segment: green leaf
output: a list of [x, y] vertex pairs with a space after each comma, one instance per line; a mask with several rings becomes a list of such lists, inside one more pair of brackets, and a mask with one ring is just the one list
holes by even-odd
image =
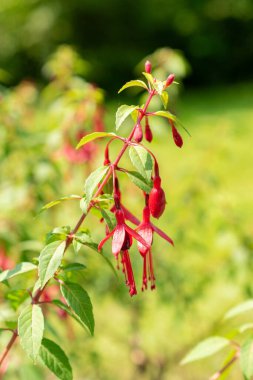
[[64, 201], [71, 200], [77, 200], [81, 199], [81, 197], [73, 194], [73, 195], [66, 196], [50, 202], [45, 205], [40, 209], [39, 213], [40, 213], [59, 204]]
[[229, 340], [223, 337], [217, 336], [213, 336], [201, 342], [190, 351], [183, 359], [180, 364], [184, 365], [185, 364], [205, 358], [214, 354], [226, 347], [229, 346], [230, 342]]
[[114, 133], [102, 132], [94, 132], [85, 136], [81, 139], [76, 147], [76, 149], [78, 149], [83, 146], [89, 142], [99, 138], [106, 137], [110, 137], [121, 138]]
[[147, 90], [148, 90], [148, 88], [144, 81], [138, 80], [133, 80], [126, 83], [126, 84], [122, 86], [118, 92], [119, 93], [126, 89], [130, 87], [141, 87]]
[[238, 329], [237, 329], [239, 333], [243, 333], [248, 330], [251, 329], [253, 329], [253, 323], [246, 323], [238, 327]]
[[83, 245], [87, 246], [92, 249], [96, 251], [97, 253], [98, 249], [98, 244], [93, 241], [90, 235], [87, 231], [87, 230], [82, 231], [82, 230], [78, 232], [77, 232], [74, 237], [75, 240]]
[[119, 128], [125, 120], [132, 112], [138, 108], [140, 107], [138, 106], [130, 105], [132, 106], [124, 105], [123, 105], [119, 107], [116, 113], [116, 130], [120, 129]]
[[168, 93], [165, 91], [164, 90], [160, 96], [162, 102], [165, 109], [167, 109], [169, 98], [169, 97]]
[[47, 245], [55, 241], [61, 241], [65, 240], [71, 231], [71, 230], [70, 226], [60, 226], [62, 227], [57, 227], [55, 228], [50, 232], [46, 235], [46, 243]]
[[64, 253], [66, 245], [66, 241], [54, 241], [45, 247], [41, 252], [39, 258], [39, 277], [41, 281], [41, 288], [43, 288], [46, 283], [52, 278], [59, 267], [61, 263]]
[[153, 167], [153, 162], [151, 156], [143, 147], [139, 146], [131, 146], [129, 150], [129, 156], [131, 161], [133, 165], [137, 170], [143, 178], [149, 181], [151, 178], [152, 171]]
[[71, 263], [64, 266], [62, 268], [65, 272], [68, 271], [78, 271], [86, 269], [86, 266], [80, 263], [76, 262], [72, 263]]
[[173, 121], [176, 121], [176, 116], [172, 114], [168, 111], [159, 111], [152, 113], [151, 117], [152, 116], [161, 116], [165, 118], [169, 119]]
[[251, 380], [253, 375], [253, 338], [251, 337], [244, 342], [244, 343], [241, 348], [240, 359], [240, 364], [244, 377], [245, 375], [245, 380]]
[[154, 83], [154, 79], [152, 75], [150, 73], [142, 72], [142, 73], [148, 81], [152, 86], [153, 88]]
[[22, 262], [18, 264], [12, 269], [6, 270], [1, 273], [0, 276], [0, 282], [2, 282], [6, 280], [8, 280], [13, 277], [19, 275], [23, 273], [29, 272], [29, 271], [37, 269], [37, 266], [29, 262]]
[[73, 380], [72, 370], [68, 358], [62, 349], [54, 342], [48, 339], [43, 338], [41, 347], [40, 348], [39, 355], [43, 363], [47, 366], [50, 371], [56, 375], [59, 379], [64, 380]]
[[18, 333], [20, 337], [20, 341], [21, 345], [25, 351], [32, 360], [35, 361], [38, 355], [43, 335], [44, 325], [44, 319], [43, 314], [41, 309], [38, 305], [34, 304], [34, 305], [30, 304], [22, 311], [18, 319]]
[[253, 310], [253, 300], [249, 300], [247, 301], [242, 303], [236, 306], [231, 309], [225, 314], [224, 319], [229, 319], [239, 315], [248, 311]]
[[108, 166], [103, 166], [101, 167], [100, 167], [90, 174], [85, 183], [84, 189], [86, 197], [86, 199], [85, 201], [88, 207], [89, 204], [92, 199], [94, 193], [99, 183], [103, 178], [107, 172], [109, 168]]
[[131, 181], [138, 187], [142, 190], [148, 194], [151, 192], [152, 186], [151, 182], [148, 181], [137, 172], [135, 171], [127, 171], [126, 173]]
[[94, 334], [94, 320], [92, 306], [88, 293], [78, 284], [76, 283], [65, 282], [65, 283], [61, 285], [61, 290], [62, 294], [70, 308], [72, 309], [80, 321], [83, 325], [88, 327], [89, 330], [92, 335]]
[[100, 209], [102, 216], [104, 219], [110, 231], [111, 231], [115, 228], [116, 224], [116, 219], [115, 215], [111, 211], [103, 209]]

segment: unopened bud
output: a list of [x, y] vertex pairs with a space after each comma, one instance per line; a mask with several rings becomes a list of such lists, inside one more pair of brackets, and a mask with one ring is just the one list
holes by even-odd
[[145, 139], [149, 142], [151, 142], [153, 138], [152, 132], [150, 126], [148, 122], [148, 119], [146, 119], [145, 130]]
[[181, 136], [178, 131], [174, 125], [173, 123], [172, 126], [172, 133], [174, 141], [177, 146], [181, 148], [183, 144], [183, 140]]
[[147, 60], [145, 63], [145, 72], [150, 74], [151, 72], [152, 67], [151, 62]]
[[171, 85], [173, 82], [175, 78], [175, 75], [174, 74], [170, 74], [167, 79], [165, 84], [165, 88]]
[[138, 124], [135, 129], [133, 137], [136, 142], [139, 143], [141, 142], [143, 138], [143, 134], [141, 125], [139, 124]]
[[149, 195], [149, 206], [150, 212], [153, 217], [158, 218], [163, 214], [166, 204], [165, 194], [162, 188], [161, 187], [161, 181], [160, 177], [155, 177], [154, 180], [154, 184], [152, 189]]

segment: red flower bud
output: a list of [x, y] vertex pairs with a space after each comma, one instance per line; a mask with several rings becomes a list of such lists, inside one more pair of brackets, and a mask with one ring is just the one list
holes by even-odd
[[139, 143], [141, 142], [143, 138], [143, 134], [141, 125], [139, 124], [138, 124], [135, 129], [133, 137], [136, 142]]
[[153, 217], [158, 218], [163, 214], [165, 207], [166, 203], [165, 194], [162, 188], [161, 187], [161, 181], [160, 177], [155, 177], [154, 180], [154, 184], [152, 189], [149, 195], [149, 206], [150, 212]]
[[151, 142], [153, 138], [152, 132], [149, 124], [147, 119], [146, 118], [145, 131], [145, 139], [149, 142]]
[[181, 136], [178, 131], [174, 125], [175, 124], [171, 124], [172, 128], [172, 133], [174, 141], [177, 146], [181, 148], [183, 144], [183, 140]]
[[145, 63], [145, 72], [147, 73], [151, 73], [152, 66], [150, 61], [147, 60]]
[[171, 85], [173, 82], [175, 78], [175, 75], [174, 74], [170, 74], [167, 79], [165, 84], [165, 88]]

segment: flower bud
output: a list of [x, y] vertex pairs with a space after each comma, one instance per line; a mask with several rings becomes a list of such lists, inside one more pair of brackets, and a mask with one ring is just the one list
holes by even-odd
[[172, 126], [172, 133], [174, 141], [177, 146], [181, 148], [183, 144], [183, 140], [181, 136], [178, 131], [174, 125], [173, 123]]
[[146, 117], [145, 132], [145, 139], [149, 142], [151, 142], [153, 138], [152, 132], [150, 126], [148, 122], [148, 120]]
[[171, 85], [173, 82], [175, 78], [175, 75], [174, 74], [170, 74], [167, 79], [165, 84], [165, 88]]
[[149, 206], [150, 212], [153, 217], [158, 218], [163, 214], [165, 207], [166, 203], [165, 194], [162, 188], [161, 187], [161, 181], [160, 177], [155, 177], [153, 187], [149, 195]]
[[139, 143], [141, 142], [143, 138], [143, 134], [141, 125], [139, 124], [138, 124], [135, 129], [133, 137], [136, 142]]
[[150, 74], [151, 72], [152, 67], [151, 62], [147, 60], [145, 63], [145, 72]]

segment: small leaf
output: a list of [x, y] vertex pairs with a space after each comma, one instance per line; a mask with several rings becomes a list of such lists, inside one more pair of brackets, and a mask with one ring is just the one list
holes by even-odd
[[101, 167], [100, 167], [90, 174], [85, 183], [84, 189], [86, 197], [86, 199], [85, 201], [88, 206], [98, 185], [107, 172], [109, 168], [108, 166], [103, 166]]
[[77, 262], [73, 262], [73, 263], [68, 264], [62, 267], [62, 268], [65, 272], [68, 271], [78, 271], [86, 269], [86, 266], [82, 264]]
[[61, 263], [64, 253], [66, 245], [66, 241], [54, 241], [48, 245], [42, 250], [40, 255], [39, 258], [39, 277], [41, 281], [41, 288], [43, 288], [46, 283], [52, 278], [59, 267]]
[[28, 355], [35, 361], [38, 355], [43, 335], [44, 325], [44, 318], [41, 309], [38, 305], [32, 305], [30, 304], [22, 311], [18, 319], [18, 333], [20, 337], [20, 341], [21, 345]]
[[229, 340], [223, 337], [217, 336], [213, 336], [201, 342], [190, 351], [184, 358], [181, 362], [182, 365], [195, 361], [199, 360], [212, 355], [216, 353], [226, 347], [229, 346], [230, 342]]
[[253, 300], [249, 300], [247, 301], [242, 303], [236, 306], [231, 309], [225, 314], [224, 319], [229, 319], [236, 316], [251, 310], [253, 310]]
[[168, 94], [166, 91], [163, 91], [160, 97], [164, 107], [164, 109], [167, 109], [169, 99], [169, 95]]
[[245, 380], [251, 380], [253, 375], [253, 341], [252, 337], [249, 337], [244, 343], [241, 348], [240, 359], [240, 365], [243, 373], [245, 377]]
[[148, 90], [148, 88], [144, 81], [138, 80], [133, 80], [126, 83], [126, 84], [122, 86], [118, 92], [119, 93], [126, 89], [130, 87], [141, 87], [147, 90]]
[[140, 107], [138, 106], [133, 106], [135, 105], [130, 106], [126, 105], [123, 105], [119, 107], [116, 113], [116, 130], [120, 129], [119, 128], [125, 120], [132, 112], [138, 108]]
[[164, 117], [173, 121], [176, 121], [176, 116], [172, 114], [168, 111], [159, 111], [152, 113], [151, 117], [152, 116], [160, 116]]
[[62, 197], [56, 200], [50, 202], [43, 206], [39, 212], [40, 213], [59, 204], [64, 201], [71, 200], [77, 200], [81, 199], [81, 197], [77, 195], [71, 195], [63, 197]]
[[29, 262], [22, 262], [18, 264], [12, 269], [6, 270], [1, 273], [0, 276], [0, 282], [2, 282], [11, 278], [17, 275], [19, 275], [23, 273], [29, 272], [29, 271], [37, 269], [37, 266]]
[[76, 147], [76, 149], [78, 149], [83, 146], [89, 142], [99, 138], [106, 137], [110, 137], [121, 138], [114, 133], [102, 132], [94, 132], [87, 135], [86, 135], [81, 139]]
[[65, 282], [65, 283], [61, 285], [61, 290], [62, 294], [66, 301], [69, 306], [74, 312], [83, 325], [87, 326], [89, 330], [92, 335], [94, 334], [94, 320], [92, 306], [90, 299], [87, 292], [78, 284], [76, 283]]
[[92, 249], [96, 251], [97, 253], [98, 249], [98, 244], [93, 241], [90, 235], [86, 230], [81, 231], [77, 232], [74, 237], [75, 240], [83, 245], [87, 246]]
[[102, 216], [104, 219], [110, 231], [111, 231], [115, 228], [116, 224], [116, 219], [115, 215], [111, 211], [103, 209], [100, 209]]
[[151, 156], [143, 147], [139, 146], [131, 146], [129, 150], [129, 156], [131, 161], [133, 165], [144, 179], [149, 180], [151, 179], [151, 177], [153, 166], [153, 162]]
[[39, 355], [43, 363], [47, 366], [50, 371], [56, 375], [59, 379], [64, 380], [73, 380], [72, 369], [68, 359], [66, 355], [62, 349], [55, 343], [49, 339], [43, 338], [41, 347], [40, 348]]
[[154, 79], [152, 75], [149, 73], [144, 72], [142, 73], [148, 81], [152, 86], [153, 88], [154, 83]]
[[152, 186], [151, 182], [148, 181], [137, 172], [135, 171], [127, 171], [126, 173], [131, 181], [138, 187], [142, 190], [148, 194], [151, 192]]

